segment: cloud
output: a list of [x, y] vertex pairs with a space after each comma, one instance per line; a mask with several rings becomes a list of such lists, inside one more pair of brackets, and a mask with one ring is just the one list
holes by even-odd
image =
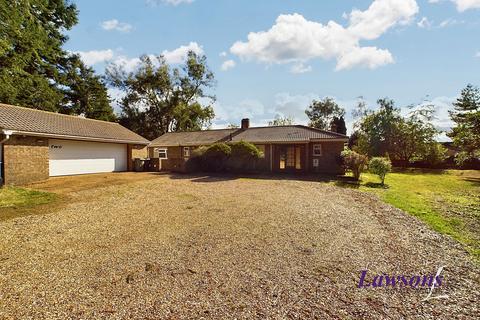
[[111, 19], [113, 20], [102, 21], [101, 26], [104, 30], [111, 31], [113, 30], [123, 32], [129, 32], [134, 28], [130, 24], [118, 21], [117, 19]]
[[299, 74], [306, 73], [312, 71], [312, 67], [310, 65], [306, 65], [303, 63], [294, 63], [290, 69], [290, 72], [294, 74]]
[[[269, 30], [249, 33], [246, 42], [238, 41], [233, 44], [230, 49], [231, 53], [236, 55], [244, 61], [256, 61], [268, 64], [304, 64], [310, 60], [318, 58], [323, 59], [337, 59], [337, 70], [349, 69], [353, 67], [362, 66], [370, 68], [376, 68], [386, 64], [393, 63], [394, 59], [388, 50], [379, 49], [375, 47], [360, 47], [360, 41], [377, 39], [391, 28], [397, 25], [404, 25], [410, 22], [417, 13], [419, 9], [415, 0], [375, 0], [366, 11], [354, 10], [349, 14], [345, 15], [348, 20], [348, 27], [343, 26], [334, 21], [330, 21], [325, 24], [307, 20], [301, 14], [285, 14], [278, 17], [275, 23]], [[355, 54], [361, 54], [359, 58], [354, 57]]]
[[[190, 42], [188, 45], [184, 45], [171, 51], [165, 50], [161, 53], [165, 59], [168, 64], [179, 64], [185, 61], [187, 55], [190, 50], [198, 54], [203, 54], [204, 52], [202, 48], [198, 43], [194, 42]], [[112, 51], [112, 56], [109, 60], [115, 64], [121, 66], [128, 72], [134, 71], [140, 63], [141, 61], [139, 57], [130, 58], [124, 55], [114, 55]], [[156, 54], [148, 54], [146, 55], [155, 61]]]
[[426, 17], [422, 17], [422, 19], [421, 20], [417, 22], [417, 26], [421, 28], [430, 29], [432, 25], [432, 22]]
[[78, 51], [72, 52], [79, 55], [84, 63], [89, 66], [92, 66], [96, 64], [109, 61], [113, 59], [114, 55], [114, 54], [113, 50], [109, 49], [105, 50], [101, 50], [83, 51]]
[[476, 58], [480, 58], [480, 51], [478, 51], [475, 55]]
[[[463, 12], [472, 9], [480, 9], [480, 0], [449, 0], [452, 2], [456, 5], [456, 7], [459, 12]], [[440, 0], [429, 0], [429, 3], [438, 3], [443, 2]]]
[[226, 57], [227, 56], [227, 52], [224, 51], [220, 53], [219, 56], [222, 57]]
[[152, 5], [164, 4], [169, 5], [177, 6], [181, 4], [190, 4], [194, 2], [196, 0], [146, 0], [147, 4]]
[[200, 55], [204, 53], [203, 49], [202, 48], [198, 43], [194, 42], [191, 42], [187, 45], [181, 46], [178, 48], [171, 51], [165, 50], [161, 53], [165, 58], [167, 62], [167, 63], [174, 64], [182, 63], [185, 59], [189, 51], [192, 51]]
[[460, 21], [455, 19], [449, 18], [444, 20], [439, 24], [438, 28], [443, 28], [447, 27], [461, 24], [465, 23], [464, 21]]
[[226, 71], [230, 69], [235, 67], [236, 66], [236, 62], [233, 60], [228, 60], [224, 62], [223, 63], [221, 67], [221, 70], [224, 71]]

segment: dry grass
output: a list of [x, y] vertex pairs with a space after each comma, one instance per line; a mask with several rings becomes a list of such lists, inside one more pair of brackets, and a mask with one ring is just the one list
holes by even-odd
[[[377, 200], [374, 196], [311, 181], [261, 180], [175, 176], [150, 176], [108, 186], [85, 176], [71, 179], [54, 186], [48, 183], [37, 187], [49, 191], [63, 190], [72, 201], [54, 214], [28, 216], [0, 223], [0, 318], [147, 319], [170, 318], [302, 318], [382, 319], [389, 318], [475, 318], [479, 311], [480, 295], [479, 270], [455, 242], [432, 231], [414, 218]], [[435, 292], [449, 295], [449, 299], [420, 302], [426, 295], [425, 290], [360, 289], [356, 288], [360, 271], [366, 268], [372, 273], [431, 274], [441, 265], [446, 265], [445, 285]]]

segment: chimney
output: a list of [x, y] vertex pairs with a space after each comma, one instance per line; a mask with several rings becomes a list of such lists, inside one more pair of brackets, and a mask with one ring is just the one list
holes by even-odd
[[247, 118], [245, 118], [241, 120], [241, 129], [248, 129], [250, 124], [249, 119]]

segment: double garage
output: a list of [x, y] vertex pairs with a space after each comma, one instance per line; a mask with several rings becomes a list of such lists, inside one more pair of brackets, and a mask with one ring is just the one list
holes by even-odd
[[0, 183], [8, 185], [22, 185], [58, 176], [99, 173], [129, 171], [133, 166], [133, 158], [147, 157], [147, 147], [149, 141], [124, 127], [116, 123], [94, 120], [25, 108], [0, 104]]

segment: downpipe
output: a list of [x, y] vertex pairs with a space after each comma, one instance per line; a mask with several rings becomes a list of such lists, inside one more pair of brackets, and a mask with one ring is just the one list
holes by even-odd
[[5, 137], [1, 140], [0, 141], [0, 187], [3, 186], [4, 182], [4, 165], [3, 161], [4, 155], [4, 143], [10, 139], [10, 137], [13, 133], [13, 131], [0, 129], [0, 133], [2, 133]]

